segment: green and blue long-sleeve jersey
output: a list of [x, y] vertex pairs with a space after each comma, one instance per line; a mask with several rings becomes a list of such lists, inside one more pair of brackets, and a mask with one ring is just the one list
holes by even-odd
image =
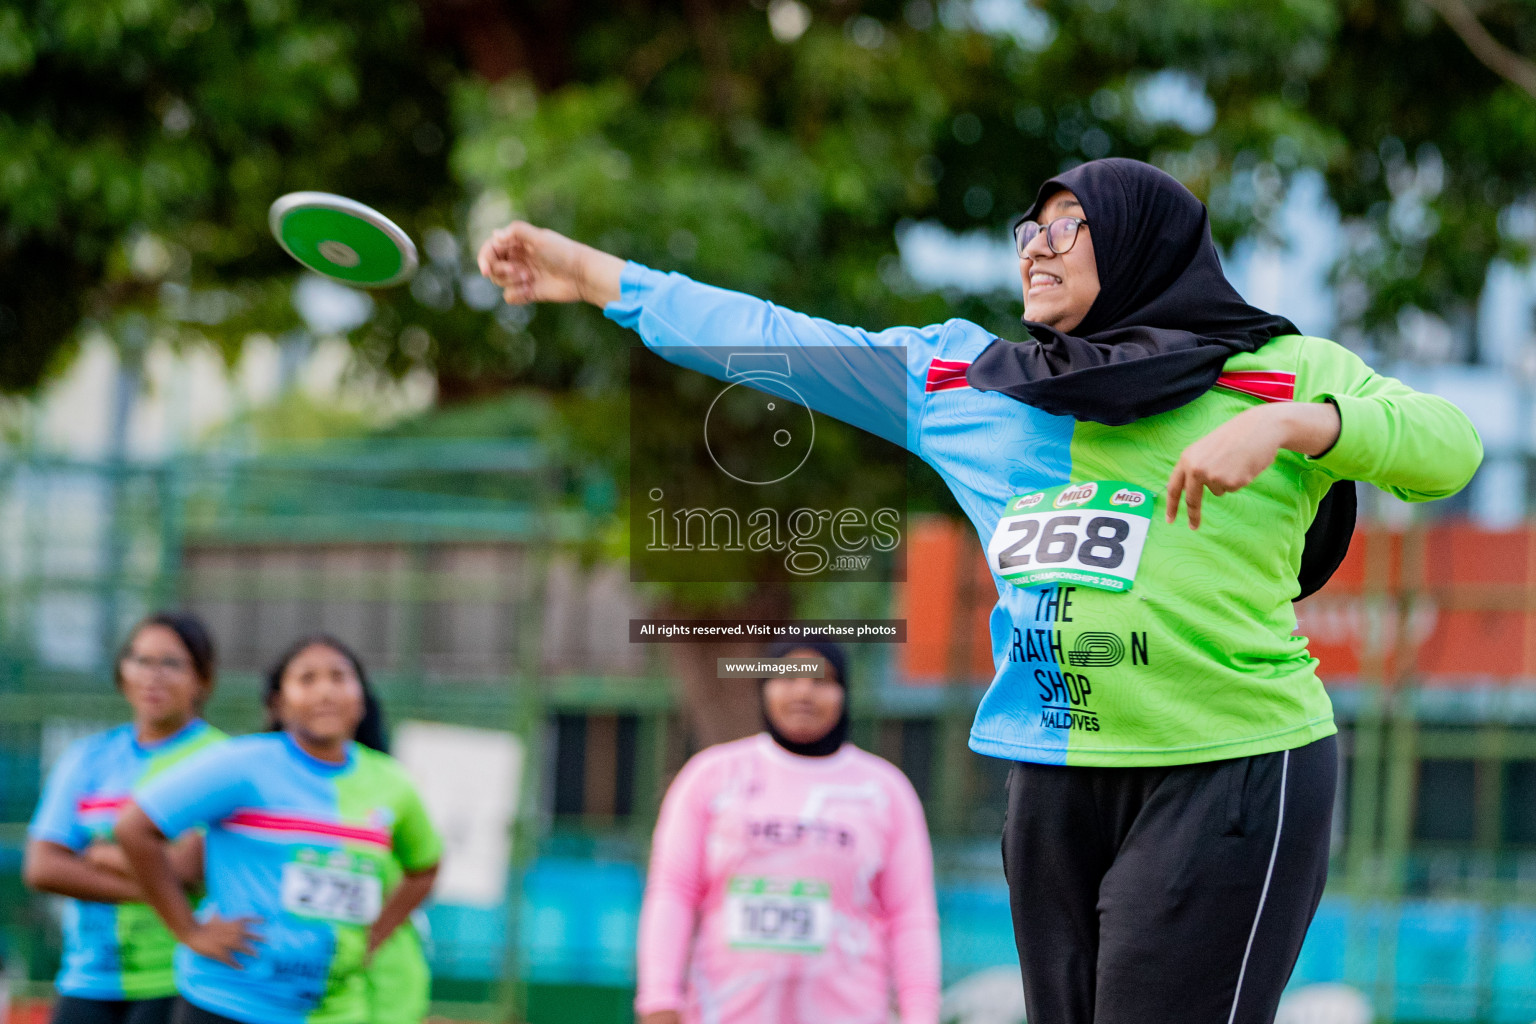
[[[1179, 409], [1116, 428], [1055, 415], [967, 386], [964, 371], [994, 336], [967, 320], [871, 332], [792, 312], [771, 303], [630, 263], [622, 273], [620, 298], [604, 311], [672, 362], [726, 381], [729, 347], [822, 350], [792, 370], [796, 389], [814, 410], [875, 433], [914, 452], [940, 474], [979, 533], [999, 595], [989, 623], [996, 674], [978, 709], [969, 742], [976, 752], [1001, 758], [1068, 765], [1131, 766], [1194, 763], [1295, 748], [1335, 732], [1330, 704], [1291, 608], [1305, 533], [1328, 486], [1340, 479], [1365, 480], [1411, 502], [1446, 497], [1467, 484], [1481, 459], [1481, 442], [1466, 416], [1449, 402], [1376, 373], [1346, 349], [1326, 339], [1289, 335], [1227, 362], [1221, 385]], [[1319, 459], [1285, 451], [1248, 488], [1206, 502], [1201, 529], [1163, 522], [1164, 488], [1184, 448], [1260, 401], [1334, 401], [1343, 426], [1335, 446]], [[900, 353], [907, 407], [893, 410], [826, 352], [840, 348], [887, 348]]]
[[343, 764], [315, 760], [285, 733], [263, 733], [229, 740], [134, 790], [133, 800], [166, 836], [175, 836], [190, 828], [206, 827], [205, 866], [207, 897], [198, 913], [228, 918], [253, 917], [260, 942], [238, 970], [179, 946], [175, 966], [176, 992], [198, 1007], [246, 1024], [365, 1024], [369, 1019], [365, 973], [366, 933], [404, 872], [424, 870], [437, 863], [443, 846], [403, 768], [394, 759], [353, 743]]
[[[152, 745], [140, 744], [131, 722], [73, 743], [51, 772], [29, 829], [29, 836], [80, 852], [93, 842], [112, 842], [115, 821], [134, 787], [223, 739], [225, 734], [197, 718], [172, 736]], [[64, 902], [64, 952], [56, 984], [62, 995], [101, 1000], [140, 1000], [161, 998], [175, 994], [172, 962], [176, 940], [150, 907], [140, 903], [106, 904], [68, 898]]]

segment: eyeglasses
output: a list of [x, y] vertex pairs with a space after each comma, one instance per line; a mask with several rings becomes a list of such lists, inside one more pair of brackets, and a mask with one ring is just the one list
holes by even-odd
[[184, 672], [192, 667], [187, 659], [175, 656], [167, 656], [159, 658], [155, 658], [134, 654], [129, 654], [123, 660], [125, 664], [147, 672], [159, 669], [169, 672]]
[[[1064, 254], [1071, 250], [1078, 236], [1079, 228], [1089, 224], [1085, 219], [1076, 217], [1061, 217], [1044, 226], [1047, 245], [1051, 252], [1059, 255]], [[1026, 248], [1042, 229], [1041, 225], [1029, 218], [1022, 218], [1013, 224], [1013, 233], [1019, 258], [1026, 258]]]

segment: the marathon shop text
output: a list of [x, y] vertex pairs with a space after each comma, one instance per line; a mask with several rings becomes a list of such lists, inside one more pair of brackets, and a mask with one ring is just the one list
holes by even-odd
[[[1128, 634], [1129, 645], [1117, 634], [1103, 631], [1083, 631], [1073, 639], [1069, 650], [1061, 629], [1014, 627], [1008, 657], [1010, 662], [1022, 664], [1037, 662], [1053, 663], [1057, 669], [1037, 668], [1032, 675], [1042, 701], [1041, 727], [1096, 732], [1101, 728], [1098, 714], [1089, 707], [1093, 690], [1091, 678], [1085, 673], [1068, 670], [1072, 668], [1111, 668], [1121, 664], [1129, 652], [1132, 665], [1143, 666], [1150, 664], [1146, 631], [1133, 631]], [[1071, 612], [1072, 596], [1077, 588], [1066, 586], [1043, 589], [1037, 598], [1036, 621], [1073, 624]]]

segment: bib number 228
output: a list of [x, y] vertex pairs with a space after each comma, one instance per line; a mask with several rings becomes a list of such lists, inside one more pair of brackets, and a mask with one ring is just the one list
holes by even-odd
[[299, 916], [359, 925], [369, 924], [379, 915], [382, 903], [382, 883], [380, 877], [344, 869], [290, 862], [284, 866], [281, 881], [281, 896], [284, 909]]
[[1142, 488], [1119, 481], [1096, 481], [1062, 486], [1010, 499], [987, 548], [990, 566], [998, 575], [1023, 588], [1054, 582], [1065, 582], [1117, 592], [1131, 591], [1150, 527], [1154, 495]]

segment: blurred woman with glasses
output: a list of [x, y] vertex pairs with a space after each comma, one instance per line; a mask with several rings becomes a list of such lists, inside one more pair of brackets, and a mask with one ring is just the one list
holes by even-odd
[[[63, 962], [55, 984], [59, 993], [52, 1024], [166, 1024], [175, 993], [172, 960], [176, 940], [147, 905], [115, 842], [113, 823], [133, 787], [225, 737], [201, 719], [201, 710], [215, 684], [215, 647], [205, 624], [189, 613], [158, 613], [143, 620], [130, 633], [115, 664], [115, 683], [133, 710], [133, 721], [73, 743], [52, 769], [28, 833], [23, 877], [31, 888], [65, 897]], [[170, 863], [182, 885], [195, 885], [201, 876], [202, 839], [192, 832], [170, 849]]]

